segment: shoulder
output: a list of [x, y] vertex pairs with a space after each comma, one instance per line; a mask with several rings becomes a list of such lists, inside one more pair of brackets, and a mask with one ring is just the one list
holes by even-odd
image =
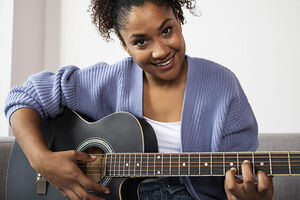
[[237, 77], [232, 71], [225, 67], [215, 62], [206, 59], [200, 58], [188, 57], [189, 66], [188, 73], [188, 79], [189, 85], [195, 85], [208, 93], [215, 95], [225, 96], [229, 98], [238, 96], [242, 91], [243, 93], [241, 85]]
[[79, 71], [84, 72], [120, 72], [125, 71], [130, 69], [130, 65], [131, 67], [134, 63], [133, 59], [132, 57], [128, 57], [126, 58], [121, 60], [113, 64], [109, 64], [105, 62], [99, 62], [95, 64], [85, 68], [83, 68]]
[[186, 56], [188, 57], [189, 67], [192, 68], [193, 68], [193, 70], [205, 75], [221, 77], [224, 76], [227, 78], [232, 79], [236, 79], [236, 77], [234, 73], [231, 70], [224, 66], [213, 61], [206, 59], [202, 58], [192, 57]]

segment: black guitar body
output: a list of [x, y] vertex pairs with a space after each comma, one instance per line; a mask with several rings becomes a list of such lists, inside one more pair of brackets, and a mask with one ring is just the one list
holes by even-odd
[[[147, 152], [157, 152], [157, 143], [154, 131], [150, 125], [128, 113], [124, 112], [112, 114], [96, 122], [91, 123], [84, 120], [71, 110], [65, 110], [63, 114], [56, 118], [45, 121], [43, 127], [43, 132], [46, 139], [50, 144], [52, 151], [58, 151], [73, 150], [84, 151], [91, 147], [98, 147], [105, 153], [111, 153], [134, 152], [142, 153]], [[66, 198], [52, 185], [48, 184], [45, 196], [37, 193], [37, 175], [36, 171], [32, 169], [28, 161], [17, 142], [15, 142], [12, 151], [9, 163], [6, 188], [7, 200], [62, 200]], [[109, 200], [119, 200], [117, 199], [130, 200], [139, 199], [137, 190], [140, 182], [143, 179], [137, 178], [132, 178], [128, 179], [124, 178], [105, 178], [98, 183], [104, 185], [110, 189], [111, 194], [107, 195], [101, 194], [96, 194]]]

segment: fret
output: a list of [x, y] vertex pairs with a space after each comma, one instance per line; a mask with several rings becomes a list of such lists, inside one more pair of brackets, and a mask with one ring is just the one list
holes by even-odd
[[256, 174], [255, 167], [254, 156], [254, 152], [252, 152], [252, 168], [253, 172], [252, 170], [253, 174]]
[[180, 170], [179, 168], [180, 172], [180, 175], [184, 176], [188, 176], [189, 172], [188, 173], [189, 169], [188, 171], [189, 164], [188, 159], [188, 154], [186, 153], [182, 154], [179, 154], [179, 160]]
[[289, 175], [291, 175], [291, 167], [290, 156], [290, 152], [288, 152], [288, 161], [289, 171]]
[[124, 154], [120, 154], [120, 164], [119, 162], [120, 166], [119, 168], [120, 172], [119, 176], [120, 174], [120, 176], [124, 176], [124, 171], [125, 173], [124, 167], [125, 159], [125, 155]]
[[238, 155], [238, 162], [237, 167], [238, 165], [238, 175], [242, 175], [242, 163], [246, 160], [248, 160], [251, 164], [252, 169], [254, 170], [253, 161], [253, 153], [251, 152], [239, 152]]
[[163, 164], [164, 154], [162, 154], [161, 163], [161, 175], [164, 176], [163, 170], [163, 166], [164, 162]]
[[237, 151], [237, 173], [235, 174], [240, 174], [240, 170], [239, 172], [240, 167], [239, 154]]
[[[233, 167], [237, 168], [238, 170], [238, 165], [237, 161], [238, 163], [237, 157], [237, 153], [225, 153], [224, 158], [225, 156], [225, 174], [226, 172], [227, 171]], [[237, 172], [238, 174], [238, 171]]]
[[154, 160], [155, 166], [155, 176], [161, 176], [162, 170], [161, 172], [162, 168], [162, 154], [156, 154], [155, 157], [155, 162]]
[[115, 176], [120, 176], [120, 161], [119, 163], [120, 159], [120, 155], [118, 154], [114, 154], [116, 155], [115, 160]]
[[133, 175], [135, 178], [136, 174], [136, 154], [133, 154], [134, 160], [132, 164], [133, 170], [134, 171]]
[[106, 154], [106, 176], [111, 176], [111, 154]]
[[286, 152], [277, 152], [275, 153], [271, 153], [272, 165], [272, 170], [273, 174], [280, 175], [289, 174], [288, 156], [288, 153]]
[[129, 173], [130, 177], [133, 177], [135, 174], [135, 155], [132, 153], [130, 153], [129, 156]]
[[116, 154], [112, 154], [112, 158], [113, 172], [113, 176], [116, 176]]
[[222, 155], [223, 153], [223, 174], [225, 175], [226, 174], [225, 163], [225, 153], [223, 151]]
[[163, 159], [163, 167], [162, 171], [163, 175], [171, 175], [170, 170], [171, 165], [170, 154], [164, 154]]
[[173, 176], [177, 176], [181, 175], [179, 173], [179, 158], [178, 154], [173, 153], [172, 155], [171, 153], [171, 175]]
[[200, 162], [200, 174], [203, 175], [211, 175], [211, 157], [209, 153], [203, 153], [202, 155], [201, 153]]
[[221, 153], [213, 153], [212, 156], [212, 174], [215, 175], [224, 175], [223, 160], [223, 154]]
[[154, 166], [155, 166], [154, 160], [154, 156], [156, 155], [152, 154], [148, 154], [148, 176], [155, 176], [155, 170]]
[[266, 174], [270, 174], [270, 164], [269, 155], [268, 153], [260, 152], [255, 152], [254, 155], [254, 161], [255, 171], [255, 175], [258, 171], [262, 171], [266, 173]]
[[299, 152], [295, 153], [297, 152], [290, 152], [290, 158], [291, 170], [291, 174], [294, 175], [300, 175], [300, 154]]
[[124, 176], [130, 176], [130, 164], [129, 166], [130, 162], [130, 153], [129, 155], [128, 153], [124, 155], [125, 159], [124, 160], [125, 165], [124, 168]]
[[212, 153], [210, 153], [210, 169], [211, 175], [213, 175], [212, 172], [213, 174], [212, 167]]
[[195, 176], [199, 175], [200, 170], [199, 169], [199, 154], [193, 153], [194, 154], [190, 154], [190, 176]]
[[188, 164], [189, 162], [188, 169], [188, 176], [190, 176], [190, 165], [191, 167], [190, 158], [190, 152], [188, 155]]
[[147, 157], [148, 159], [148, 154], [144, 153], [145, 154], [140, 154], [142, 155], [141, 158], [141, 176], [147, 176], [148, 166], [148, 161]]
[[272, 165], [271, 152], [269, 152], [269, 156], [270, 170], [270, 175], [272, 175], [273, 174], [272, 169]]
[[147, 154], [147, 177], [149, 174], [149, 154]]
[[135, 170], [135, 176], [139, 176], [137, 177], [141, 176], [141, 167], [142, 163], [141, 162], [142, 158], [142, 154], [138, 153], [140, 154], [136, 154], [135, 157], [136, 157]]

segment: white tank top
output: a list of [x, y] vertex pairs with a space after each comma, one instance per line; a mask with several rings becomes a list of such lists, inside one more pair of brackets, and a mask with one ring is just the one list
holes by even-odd
[[172, 153], [170, 152], [177, 153], [182, 152], [181, 137], [181, 121], [177, 122], [161, 122], [150, 119], [146, 117], [144, 117], [149, 124], [151, 125], [154, 130], [156, 134], [158, 144], [158, 148], [159, 152], [164, 153]]

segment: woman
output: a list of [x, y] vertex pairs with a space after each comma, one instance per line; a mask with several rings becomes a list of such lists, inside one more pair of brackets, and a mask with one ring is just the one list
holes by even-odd
[[[92, 9], [94, 21], [103, 37], [109, 40], [111, 31], [115, 32], [130, 57], [110, 66], [105, 63], [99, 63], [91, 67], [80, 70], [74, 66], [65, 67], [59, 70], [56, 75], [46, 72], [31, 76], [23, 86], [13, 88], [8, 96], [5, 112], [9, 119], [15, 135], [19, 143], [29, 160], [32, 167], [46, 177], [62, 194], [70, 199], [101, 199], [87, 192], [87, 189], [101, 193], [109, 193], [108, 189], [95, 184], [80, 171], [76, 165], [75, 161], [93, 162], [96, 157], [75, 151], [51, 152], [46, 146], [41, 131], [41, 118], [54, 117], [61, 113], [64, 107], [78, 111], [97, 120], [113, 112], [122, 111], [127, 111], [145, 119], [155, 128], [160, 152], [254, 151], [257, 146], [257, 124], [250, 106], [244, 93], [236, 77], [227, 69], [215, 63], [203, 59], [193, 58], [185, 55], [185, 42], [183, 37], [181, 24], [184, 20], [181, 7], [185, 6], [192, 10], [192, 0], [138, 0], [124, 1], [92, 0]], [[167, 178], [144, 181], [140, 188], [140, 199], [226, 199], [226, 194], [228, 199], [271, 199], [273, 194], [272, 180], [262, 172], [258, 173], [256, 184], [249, 162], [242, 164], [243, 179], [236, 178], [234, 168], [226, 172], [226, 179], [213, 177], [203, 178]]]

